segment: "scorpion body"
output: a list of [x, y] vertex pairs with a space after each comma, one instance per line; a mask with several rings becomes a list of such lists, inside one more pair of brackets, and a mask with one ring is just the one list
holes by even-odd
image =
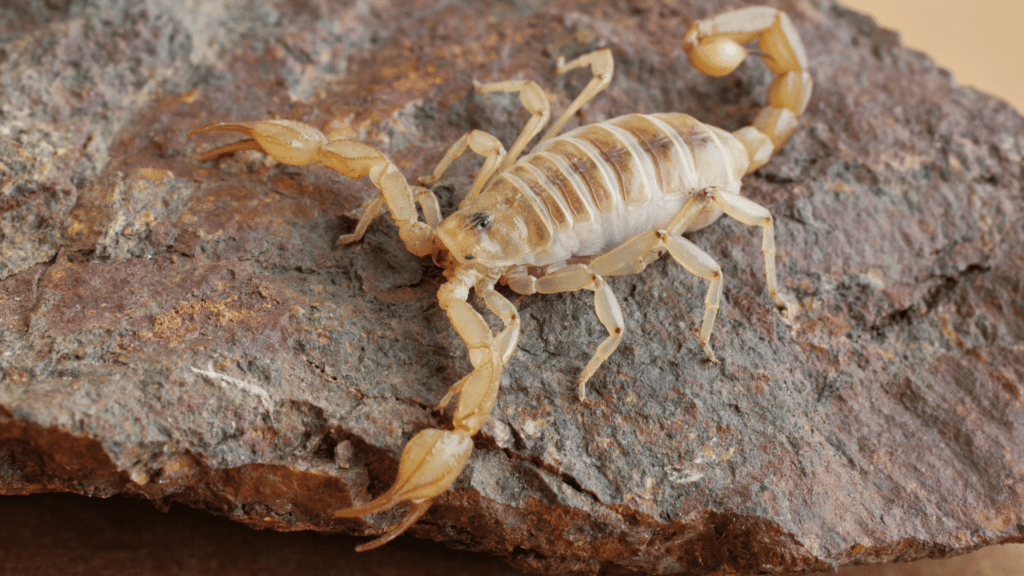
[[[639, 233], [665, 227], [694, 192], [710, 187], [738, 191], [741, 177], [748, 163], [746, 149], [727, 132], [704, 124], [685, 114], [632, 114], [597, 124], [587, 125], [541, 143], [529, 154], [495, 177], [483, 194], [508, 186], [527, 199], [542, 221], [547, 247], [524, 258], [521, 264], [547, 266], [572, 259], [605, 253]], [[709, 223], [721, 213], [711, 210], [692, 230]], [[698, 171], [698, 165], [711, 167]]]
[[[514, 305], [494, 288], [499, 282], [522, 294], [592, 290], [595, 295], [595, 309], [608, 334], [578, 378], [579, 397], [585, 400], [587, 381], [618, 346], [624, 329], [623, 314], [605, 278], [638, 272], [666, 252], [690, 272], [710, 281], [699, 339], [709, 361], [717, 362], [708, 342], [722, 295], [722, 272], [715, 260], [681, 234], [707, 226], [724, 213], [748, 225], [761, 227], [768, 293], [778, 308], [794, 313], [796, 305], [780, 292], [776, 277], [774, 228], [770, 212], [739, 194], [742, 176], [759, 168], [789, 140], [810, 97], [812, 83], [802, 45], [788, 16], [772, 8], [752, 6], [691, 24], [681, 43], [692, 64], [707, 75], [721, 76], [734, 70], [750, 52], [741, 45], [756, 38], [763, 61], [777, 75], [768, 90], [768, 105], [757, 114], [751, 125], [730, 133], [679, 113], [631, 114], [557, 135], [564, 124], [588, 101], [608, 85], [614, 72], [611, 50], [599, 50], [566, 63], [559, 60], [558, 73], [589, 66], [594, 76], [527, 156], [518, 157], [551, 118], [547, 98], [536, 83], [524, 79], [477, 85], [477, 92], [515, 92], [532, 116], [508, 152], [496, 138], [477, 129], [466, 134], [449, 149], [425, 184], [436, 182], [455, 158], [469, 149], [484, 157], [483, 165], [457, 212], [442, 220], [436, 196], [427, 188], [410, 184], [384, 154], [366, 144], [328, 137], [306, 124], [284, 120], [213, 124], [189, 132], [234, 131], [250, 138], [205, 152], [203, 160], [233, 151], [258, 150], [291, 165], [323, 164], [352, 179], [368, 176], [381, 192], [366, 208], [353, 233], [340, 237], [339, 244], [358, 240], [386, 204], [409, 251], [419, 256], [431, 255], [448, 278], [438, 292], [439, 303], [468, 349], [473, 371], [450, 388], [440, 407], [458, 397], [451, 430], [429, 429], [418, 432], [402, 451], [397, 479], [390, 489], [371, 502], [337, 512], [336, 517], [364, 516], [410, 502], [405, 518], [381, 537], [356, 549], [365, 550], [384, 544], [412, 525], [430, 506], [432, 499], [446, 491], [468, 462], [475, 436], [495, 405], [502, 370], [515, 348], [521, 323]], [[472, 288], [504, 325], [496, 335], [467, 300]]]

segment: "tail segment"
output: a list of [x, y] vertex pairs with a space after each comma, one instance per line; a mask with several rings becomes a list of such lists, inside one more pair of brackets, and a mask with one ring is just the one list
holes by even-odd
[[768, 90], [768, 105], [757, 114], [751, 125], [732, 133], [747, 149], [750, 159], [749, 173], [764, 165], [772, 155], [784, 146], [796, 129], [799, 117], [807, 106], [812, 88], [812, 80], [807, 70], [807, 58], [804, 48], [795, 28], [786, 14], [770, 7], [751, 7], [720, 14], [710, 19], [693, 22], [684, 36], [682, 46], [693, 66], [704, 73], [713, 76], [721, 76], [732, 72], [750, 52], [741, 45], [757, 38], [759, 52], [767, 67], [777, 75]]

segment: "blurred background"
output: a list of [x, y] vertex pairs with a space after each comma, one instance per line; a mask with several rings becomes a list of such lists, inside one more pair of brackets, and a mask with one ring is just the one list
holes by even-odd
[[1024, 110], [1024, 2], [1015, 0], [841, 0], [847, 6], [871, 15], [883, 26], [899, 31], [905, 45], [930, 54], [939, 65], [952, 71], [958, 81], [999, 97], [1013, 104], [1019, 112]]
[[[392, 575], [520, 574], [502, 562], [486, 556], [450, 550], [442, 545], [403, 537], [382, 550], [359, 555], [351, 551], [358, 539], [309, 533], [283, 534], [254, 530], [176, 504], [165, 514], [145, 503], [121, 498], [102, 500], [62, 494], [0, 497], [0, 575], [55, 574], [129, 574], [150, 575], [193, 574]], [[906, 45], [931, 55], [939, 65], [951, 70], [961, 84], [970, 85], [1008, 101], [1020, 111], [1024, 110], [1024, 5], [1020, 0], [845, 0], [846, 5], [869, 14], [886, 27], [899, 31]], [[993, 546], [950, 560], [843, 568], [839, 576], [1016, 576], [1024, 574], [1024, 545]]]

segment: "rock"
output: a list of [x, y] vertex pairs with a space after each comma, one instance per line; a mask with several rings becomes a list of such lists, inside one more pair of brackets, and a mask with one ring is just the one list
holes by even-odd
[[353, 549], [364, 539], [353, 536], [305, 531], [286, 534], [269, 530], [252, 530], [240, 524], [177, 504], [162, 512], [141, 499], [115, 497], [104, 499], [66, 494], [36, 494], [0, 498], [0, 513], [5, 521], [0, 528], [0, 553], [5, 571], [10, 574], [130, 574], [144, 576], [168, 576], [176, 574], [237, 574], [286, 573], [292, 576], [404, 576], [411, 574], [426, 576], [449, 576], [453, 574], [486, 574], [496, 576], [524, 576], [521, 572], [493, 555], [451, 550], [442, 544], [425, 539], [402, 537], [388, 546], [360, 554]]
[[[415, 432], [450, 422], [432, 406], [469, 368], [467, 353], [436, 304], [440, 270], [404, 251], [388, 218], [379, 218], [359, 245], [333, 247], [375, 190], [321, 168], [290, 168], [250, 152], [199, 163], [214, 137], [185, 138], [186, 130], [214, 121], [287, 117], [335, 130], [384, 150], [410, 178], [429, 173], [451, 141], [477, 127], [511, 143], [527, 116], [514, 96], [473, 94], [472, 82], [531, 77], [552, 93], [556, 111], [589, 80], [583, 71], [555, 77], [553, 60], [607, 45], [616, 53], [616, 79], [579, 114], [587, 123], [634, 111], [683, 111], [730, 130], [743, 126], [762, 104], [770, 74], [753, 60], [721, 80], [691, 70], [677, 45], [690, 21], [725, 10], [725, 2], [468, 3], [355, 2], [342, 7], [312, 2], [209, 1], [188, 4], [108, 0], [54, 10], [47, 2], [0, 14], [0, 115], [0, 494], [54, 491], [142, 497], [161, 507], [177, 501], [260, 528], [379, 535], [402, 511], [339, 521], [331, 513], [381, 493], [392, 483], [402, 447]], [[460, 548], [489, 552], [537, 573], [623, 571], [710, 574], [827, 570], [839, 565], [955, 555], [992, 543], [1024, 541], [1024, 402], [1024, 303], [1021, 188], [1024, 121], [1008, 104], [955, 83], [949, 74], [865, 17], [825, 1], [781, 5], [793, 16], [811, 59], [816, 92], [793, 140], [770, 163], [745, 179], [745, 193], [776, 215], [780, 279], [803, 308], [791, 325], [775, 312], [764, 288], [759, 231], [726, 219], [692, 236], [725, 270], [725, 298], [711, 343], [723, 364], [708, 367], [695, 337], [707, 285], [664, 258], [637, 275], [610, 280], [626, 314], [626, 339], [590, 383], [590, 404], [577, 400], [574, 379], [604, 335], [588, 293], [511, 298], [524, 319], [519, 348], [507, 367], [498, 404], [463, 475], [410, 532]], [[472, 179], [475, 162], [458, 161], [436, 190], [447, 210]]]

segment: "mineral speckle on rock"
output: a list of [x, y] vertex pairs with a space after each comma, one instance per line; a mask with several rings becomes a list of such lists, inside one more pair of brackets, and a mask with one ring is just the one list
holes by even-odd
[[[321, 168], [292, 168], [248, 151], [201, 163], [196, 157], [227, 139], [185, 136], [186, 130], [214, 121], [292, 118], [377, 146], [412, 178], [429, 173], [451, 143], [470, 129], [483, 128], [509, 144], [528, 117], [514, 96], [474, 94], [471, 83], [530, 77], [546, 89], [559, 111], [589, 80], [584, 71], [556, 77], [553, 61], [600, 47], [612, 48], [617, 66], [612, 85], [580, 112], [577, 122], [593, 122], [631, 112], [682, 111], [730, 130], [745, 125], [763, 103], [770, 74], [753, 59], [729, 77], [710, 79], [689, 68], [678, 42], [691, 21], [725, 10], [726, 2], [383, 2], [324, 3], [211, 0], [185, 6], [163, 2], [26, 3], [25, 10], [0, 9], [0, 486], [3, 495], [53, 491], [142, 497], [161, 507], [177, 501], [260, 528], [380, 534], [402, 511], [338, 521], [331, 512], [380, 494], [393, 481], [401, 448], [416, 431], [448, 425], [435, 403], [471, 366], [434, 295], [444, 279], [430, 261], [406, 254], [388, 217], [378, 218], [360, 244], [334, 247], [375, 190]], [[801, 313], [787, 325], [765, 293], [759, 231], [727, 219], [690, 236], [723, 266], [726, 293], [711, 342], [723, 364], [708, 367], [696, 337], [707, 285], [665, 258], [638, 275], [611, 279], [626, 318], [626, 338], [589, 384], [590, 403], [578, 402], [574, 379], [605, 334], [588, 293], [525, 297], [507, 292], [524, 319], [519, 347], [505, 371], [500, 397], [466, 470], [410, 533], [506, 558], [521, 568], [547, 573], [613, 571], [708, 574], [826, 570], [842, 564], [947, 556], [992, 543], [1022, 541], [1024, 498], [1024, 312], [1022, 198], [1024, 120], [1006, 103], [957, 84], [948, 73], [863, 16], [824, 0], [774, 3], [792, 15], [810, 56], [816, 91], [790, 145], [745, 180], [744, 194], [771, 210], [776, 220], [780, 282], [800, 301]], [[476, 163], [460, 159], [434, 190], [449, 210], [471, 182]]]

